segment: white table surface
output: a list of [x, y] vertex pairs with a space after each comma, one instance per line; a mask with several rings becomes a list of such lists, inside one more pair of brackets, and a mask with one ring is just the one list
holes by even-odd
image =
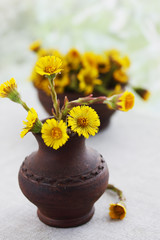
[[[138, 113], [134, 110], [127, 113], [117, 112], [112, 118], [111, 124], [106, 130], [87, 140], [87, 145], [91, 146], [99, 151], [104, 157], [108, 164], [110, 173], [110, 182], [123, 190], [127, 200], [127, 214], [125, 219], [121, 221], [116, 221], [110, 220], [108, 213], [108, 207], [111, 202], [116, 202], [117, 198], [113, 193], [106, 193], [100, 198], [96, 204], [96, 211], [91, 221], [80, 227], [65, 229], [54, 228], [47, 226], [40, 222], [36, 214], [36, 207], [29, 202], [23, 195], [19, 189], [17, 177], [20, 166], [25, 157], [37, 148], [37, 143], [30, 132], [23, 140], [19, 136], [22, 126], [22, 122], [26, 117], [26, 113], [21, 107], [5, 98], [0, 101], [0, 167], [0, 240], [68, 240], [72, 239], [77, 240], [108, 240], [117, 240], [121, 239], [138, 240], [160, 240], [160, 150], [160, 118], [153, 117]], [[23, 95], [30, 107], [34, 107], [39, 114], [40, 119], [48, 116], [39, 104], [35, 91], [27, 82], [26, 89], [22, 88]]]

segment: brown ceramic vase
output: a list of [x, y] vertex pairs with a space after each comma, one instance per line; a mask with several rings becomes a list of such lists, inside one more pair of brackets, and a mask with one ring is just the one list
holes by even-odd
[[73, 227], [84, 224], [90, 220], [94, 213], [94, 204], [104, 192], [107, 187], [109, 175], [107, 166], [102, 156], [96, 151], [90, 148], [86, 147], [84, 138], [76, 135], [71, 137], [66, 144], [57, 150], [53, 150], [52, 148], [46, 146], [43, 141], [40, 134], [35, 134], [39, 147], [38, 151], [32, 153], [30, 156], [26, 157], [19, 171], [19, 184], [23, 193], [31, 202], [37, 206], [39, 219], [45, 224], [56, 227]]
[[[95, 109], [95, 110], [98, 114], [99, 115], [101, 124], [99, 130], [101, 130], [105, 128], [109, 125], [110, 119], [113, 114], [115, 111], [116, 110], [111, 110], [107, 108], [107, 105], [103, 104], [92, 104], [91, 107]], [[38, 91], [38, 96], [41, 103], [45, 110], [51, 115], [52, 115], [52, 111], [51, 110], [53, 107], [53, 105], [51, 97], [47, 95], [46, 94], [45, 92], [39, 89], [37, 89]], [[67, 96], [70, 101], [74, 100], [80, 97], [83, 97], [83, 95], [79, 93], [71, 92], [60, 94], [58, 94], [58, 99], [60, 99], [61, 108], [62, 106], [64, 101], [64, 97]], [[93, 96], [96, 97], [101, 95], [97, 93], [94, 93]]]

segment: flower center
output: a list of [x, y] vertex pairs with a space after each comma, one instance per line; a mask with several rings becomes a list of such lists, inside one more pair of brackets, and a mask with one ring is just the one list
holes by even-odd
[[120, 206], [116, 206], [115, 205], [114, 210], [117, 216], [118, 214], [119, 216], [124, 213], [124, 211], [122, 207]]
[[87, 84], [91, 84], [92, 82], [92, 78], [89, 76], [85, 76], [85, 81]]
[[56, 127], [55, 126], [52, 130], [52, 137], [55, 139], [60, 139], [62, 136], [62, 132], [60, 128]]
[[50, 73], [54, 73], [55, 69], [55, 67], [51, 66], [46, 66], [45, 68], [45, 72]]
[[102, 69], [106, 67], [107, 66], [103, 63], [101, 63], [97, 66], [101, 69]]
[[128, 94], [125, 99], [125, 109], [127, 110], [132, 108], [133, 104], [133, 96], [129, 94]]
[[82, 127], [86, 127], [88, 124], [88, 119], [84, 117], [79, 117], [77, 120], [78, 125]]

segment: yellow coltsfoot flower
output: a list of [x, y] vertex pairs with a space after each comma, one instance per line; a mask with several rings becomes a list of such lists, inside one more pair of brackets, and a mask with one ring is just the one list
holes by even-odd
[[38, 41], [34, 41], [29, 47], [29, 48], [31, 51], [38, 52], [40, 50], [41, 46], [41, 41], [37, 40]]
[[60, 94], [64, 92], [64, 88], [69, 85], [70, 81], [69, 75], [65, 72], [64, 71], [60, 74], [58, 74], [54, 80], [56, 93]]
[[12, 78], [8, 81], [7, 81], [0, 85], [0, 97], [4, 98], [7, 97], [9, 97], [7, 96], [13, 92], [13, 91], [17, 89], [17, 85], [15, 80], [16, 79]]
[[133, 88], [138, 95], [145, 101], [147, 101], [150, 97], [151, 94], [150, 91], [146, 90], [148, 89], [138, 88], [139, 87], [135, 88], [137, 87]]
[[109, 214], [110, 218], [114, 219], [118, 219], [122, 220], [126, 215], [126, 209], [125, 204], [121, 201], [115, 204], [111, 203], [113, 204], [110, 204], [109, 210]]
[[111, 108], [115, 110], [125, 111], [126, 112], [133, 108], [134, 104], [134, 94], [130, 92], [126, 91], [123, 93], [118, 95], [114, 95], [110, 97], [103, 101], [103, 103], [107, 103], [105, 104], [110, 105]]
[[128, 81], [128, 76], [127, 75], [123, 70], [119, 69], [119, 70], [114, 71], [113, 76], [115, 80], [121, 83], [127, 83]]
[[47, 56], [43, 57], [39, 58], [39, 59], [36, 64], [36, 72], [41, 75], [45, 75], [48, 76], [53, 75], [62, 71], [63, 70], [62, 67], [62, 61], [59, 57], [51, 56]]
[[85, 68], [89, 66], [93, 68], [97, 68], [97, 58], [96, 54], [95, 54], [92, 52], [85, 52], [82, 57], [82, 66]]
[[68, 126], [71, 126], [71, 130], [74, 132], [77, 132], [79, 136], [83, 135], [86, 138], [90, 137], [88, 136], [90, 135], [94, 136], [98, 131], [98, 127], [100, 126], [100, 122], [99, 117], [95, 110], [88, 106], [79, 106], [72, 108], [70, 112], [69, 113], [68, 122]]
[[85, 92], [86, 95], [92, 93], [95, 85], [99, 85], [102, 84], [102, 81], [99, 79], [98, 78], [99, 75], [97, 69], [89, 67], [82, 69], [81, 70], [77, 76], [77, 77], [79, 81], [79, 86], [80, 90]]
[[33, 83], [36, 88], [43, 90], [46, 94], [46, 95], [50, 96], [50, 92], [49, 83], [48, 79], [44, 76], [41, 75], [36, 72], [35, 68], [34, 68], [31, 75], [30, 79]]
[[97, 58], [97, 68], [100, 74], [101, 73], [106, 73], [110, 70], [111, 66], [110, 63], [109, 58], [106, 57], [106, 58], [101, 55], [98, 55]]
[[119, 56], [120, 57], [116, 56], [118, 57], [113, 57], [112, 61], [113, 59], [113, 63], [114, 62], [119, 66], [124, 68], [125, 69], [129, 68], [130, 66], [130, 61], [128, 57], [128, 56], [121, 57]]
[[4, 98], [8, 98], [15, 102], [19, 102], [20, 100], [20, 96], [17, 90], [17, 86], [16, 82], [14, 78], [12, 78], [8, 81], [7, 81], [0, 85], [0, 97]]
[[126, 69], [127, 68], [129, 68], [130, 64], [130, 58], [129, 60], [128, 56], [124, 56], [122, 57], [119, 51], [115, 49], [112, 50], [108, 51], [107, 50], [106, 54], [111, 60], [111, 62], [115, 63], [118, 67], [122, 67]]
[[77, 70], [79, 68], [81, 60], [81, 55], [77, 49], [73, 48], [66, 54], [65, 60], [66, 62], [66, 66], [68, 70]]
[[126, 91], [124, 93], [119, 96], [121, 97], [118, 97], [117, 102], [117, 109], [122, 111], [126, 111], [125, 112], [133, 108], [134, 104], [134, 94], [130, 92]]
[[124, 56], [121, 60], [120, 62], [122, 67], [125, 68], [129, 68], [131, 63], [130, 64], [130, 60], [128, 56]]
[[41, 121], [38, 118], [37, 112], [36, 112], [34, 108], [31, 108], [28, 112], [28, 114], [26, 118], [27, 119], [27, 123], [26, 121], [23, 121], [24, 125], [24, 127], [20, 135], [22, 138], [30, 131], [34, 133], [39, 133], [41, 131], [42, 125]]
[[44, 123], [41, 131], [44, 142], [47, 146], [51, 147], [56, 150], [60, 147], [65, 144], [69, 137], [67, 133], [67, 127], [65, 123], [61, 119], [60, 122], [56, 121], [53, 117], [53, 119], [49, 119]]
[[109, 57], [119, 57], [120, 55], [120, 51], [116, 49], [110, 49], [112, 50], [105, 51], [106, 56]]

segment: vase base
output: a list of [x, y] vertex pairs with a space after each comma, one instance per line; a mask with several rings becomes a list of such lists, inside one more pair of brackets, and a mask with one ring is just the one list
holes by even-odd
[[95, 209], [93, 206], [89, 213], [86, 214], [86, 215], [79, 218], [73, 219], [68, 219], [60, 220], [49, 218], [45, 216], [41, 213], [39, 209], [38, 208], [37, 214], [40, 220], [44, 223], [48, 225], [53, 227], [64, 228], [74, 227], [79, 226], [86, 223], [87, 222], [91, 219], [94, 213]]

